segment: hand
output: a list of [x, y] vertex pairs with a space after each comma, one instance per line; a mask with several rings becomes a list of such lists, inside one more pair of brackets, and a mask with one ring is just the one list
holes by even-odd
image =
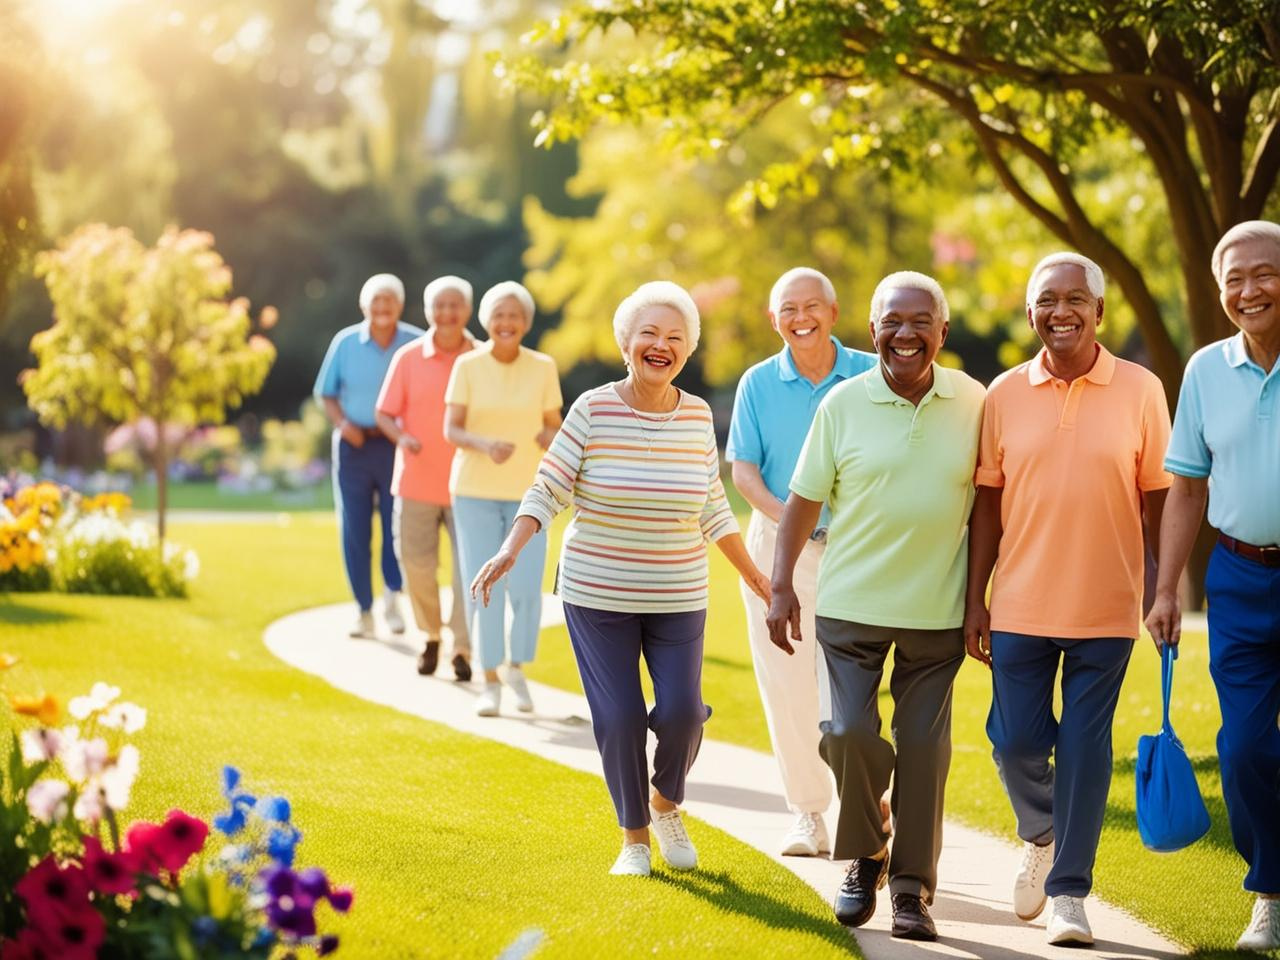
[[787, 636], [789, 626], [791, 639], [796, 642], [802, 641], [800, 629], [800, 604], [790, 583], [783, 585], [775, 585], [772, 589], [772, 595], [766, 619], [770, 640], [776, 646], [789, 655], [794, 654], [794, 650]]
[[496, 440], [488, 442], [487, 452], [493, 462], [497, 464], [501, 464], [507, 461], [511, 457], [515, 450], [515, 445], [511, 442]]
[[771, 603], [772, 593], [770, 579], [756, 568], [752, 571], [743, 575], [743, 580], [747, 585], [767, 606]]
[[343, 420], [339, 428], [342, 438], [352, 446], [356, 448], [360, 448], [364, 445], [365, 437], [364, 431], [349, 421]]
[[484, 564], [470, 585], [470, 594], [473, 600], [480, 594], [483, 606], [488, 607], [492, 590], [497, 581], [506, 575], [513, 566], [516, 558], [515, 554], [511, 553], [504, 548]]
[[963, 628], [966, 650], [969, 656], [991, 668], [991, 637], [989, 612], [984, 601], [966, 603]]
[[1172, 593], [1157, 593], [1146, 619], [1145, 624], [1158, 650], [1166, 643], [1175, 646], [1179, 643], [1181, 630], [1181, 613], [1180, 604], [1176, 595]]
[[415, 454], [419, 453], [422, 447], [420, 442], [414, 437], [406, 432], [402, 432], [399, 439], [398, 444], [410, 453]]
[[558, 432], [559, 428], [545, 427], [535, 436], [535, 441], [542, 450], [548, 449]]

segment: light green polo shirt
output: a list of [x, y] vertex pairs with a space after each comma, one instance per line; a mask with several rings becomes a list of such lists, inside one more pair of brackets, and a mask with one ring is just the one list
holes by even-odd
[[791, 490], [806, 499], [829, 502], [831, 515], [827, 545], [818, 570], [817, 615], [872, 625], [921, 629], [944, 629], [962, 626], [967, 567], [967, 526], [974, 495], [974, 480], [985, 388], [968, 374], [934, 365], [934, 385], [916, 407], [891, 391], [879, 366], [832, 389], [819, 407], [792, 478]]

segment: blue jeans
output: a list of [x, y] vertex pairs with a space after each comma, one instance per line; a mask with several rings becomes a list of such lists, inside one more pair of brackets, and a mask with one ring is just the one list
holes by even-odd
[[[994, 748], [993, 757], [1012, 804], [1021, 840], [1041, 844], [1056, 841], [1053, 865], [1045, 881], [1045, 892], [1050, 896], [1086, 897], [1092, 887], [1092, 871], [1103, 822], [1112, 771], [1112, 719], [1134, 642], [1126, 638], [1063, 639], [993, 631], [991, 638], [993, 697], [986, 730]], [[1053, 716], [1053, 687], [1060, 659], [1062, 663], [1062, 719]]]
[[347, 577], [352, 591], [361, 611], [372, 609], [371, 558], [372, 521], [375, 499], [381, 522], [381, 568], [386, 589], [394, 591], [402, 590], [402, 579], [394, 548], [393, 499], [390, 488], [394, 466], [395, 446], [386, 438], [367, 438], [363, 446], [357, 448], [346, 442], [336, 430], [333, 435], [333, 483], [335, 504]]
[[[514, 664], [529, 663], [535, 656], [540, 624], [542, 601], [541, 583], [546, 560], [547, 538], [544, 528], [529, 540], [506, 577], [494, 584], [488, 607], [470, 599], [469, 585], [486, 561], [496, 554], [515, 520], [520, 502], [458, 496], [453, 499], [454, 519], [472, 642], [482, 670], [495, 670], [505, 659]], [[508, 658], [505, 634], [506, 603], [509, 599], [513, 616], [510, 631], [510, 650]]]
[[1208, 604], [1210, 671], [1219, 699], [1223, 724], [1216, 740], [1224, 794], [1234, 844], [1250, 868], [1243, 882], [1245, 889], [1255, 893], [1280, 894], [1280, 728], [1276, 727], [1280, 710], [1280, 568], [1266, 566], [1238, 556], [1218, 544], [1211, 555], [1205, 581]]

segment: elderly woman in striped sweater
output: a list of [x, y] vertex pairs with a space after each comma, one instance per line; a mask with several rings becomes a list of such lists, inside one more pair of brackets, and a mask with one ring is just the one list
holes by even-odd
[[[625, 837], [611, 874], [650, 874], [649, 826], [653, 827], [663, 859], [674, 869], [693, 869], [698, 861], [678, 809], [710, 709], [701, 698], [701, 668], [708, 588], [706, 542], [714, 541], [755, 593], [769, 602], [769, 579], [749, 558], [723, 489], [710, 409], [705, 401], [671, 384], [699, 342], [698, 310], [689, 294], [673, 282], [645, 283], [619, 305], [614, 317], [614, 332], [628, 370], [626, 379], [585, 392], [573, 405], [544, 458], [501, 550], [481, 568], [470, 589], [487, 604], [493, 585], [511, 569], [522, 547], [572, 502], [576, 506], [560, 555], [559, 588], [570, 636], [589, 705], [605, 778]], [[654, 684], [655, 706], [647, 713], [638, 671], [642, 655]], [[647, 782], [646, 738], [650, 727], [658, 737], [651, 791]]]

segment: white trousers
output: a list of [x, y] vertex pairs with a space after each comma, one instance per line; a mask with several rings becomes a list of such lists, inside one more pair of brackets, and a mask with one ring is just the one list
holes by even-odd
[[[823, 812], [829, 807], [833, 794], [833, 780], [829, 768], [819, 754], [819, 720], [830, 717], [830, 691], [824, 658], [818, 651], [815, 624], [817, 570], [824, 546], [807, 541], [797, 563], [793, 580], [801, 611], [802, 641], [793, 644], [795, 651], [790, 657], [769, 640], [765, 604], [740, 581], [747, 619], [749, 645], [775, 757], [777, 761], [788, 806], [795, 812]], [[759, 511], [753, 511], [746, 535], [746, 547], [755, 564], [768, 575], [772, 570], [777, 536], [777, 524]]]

